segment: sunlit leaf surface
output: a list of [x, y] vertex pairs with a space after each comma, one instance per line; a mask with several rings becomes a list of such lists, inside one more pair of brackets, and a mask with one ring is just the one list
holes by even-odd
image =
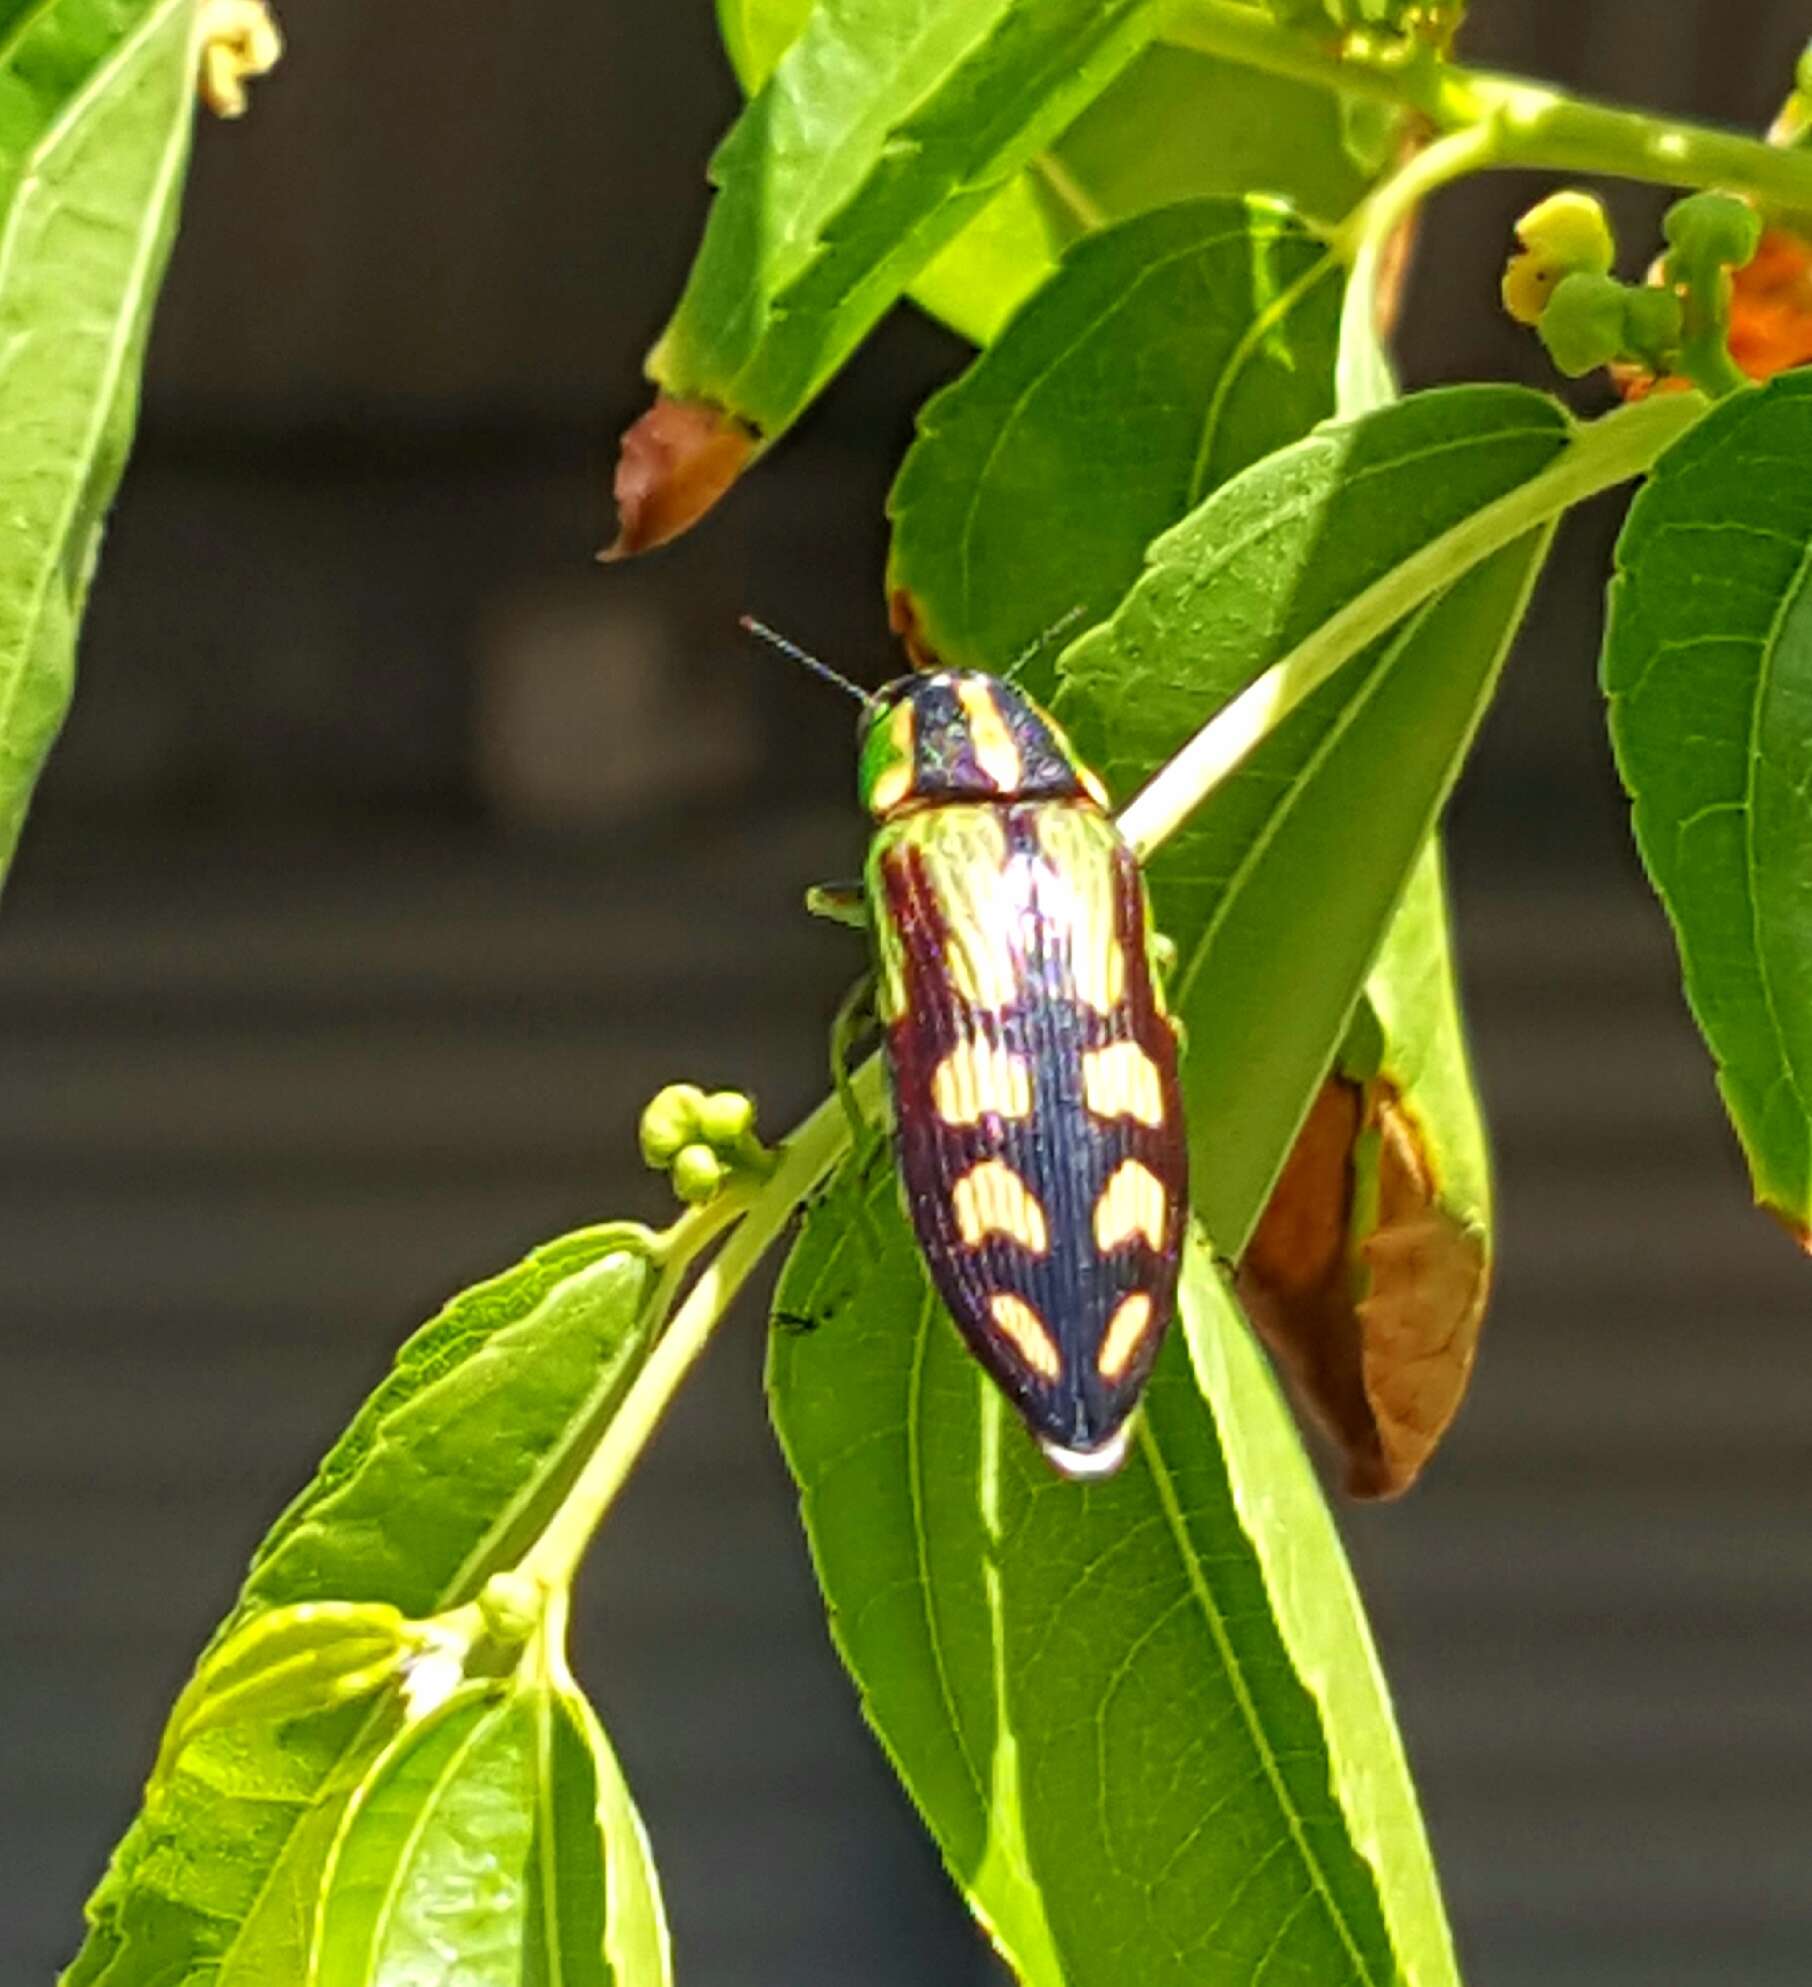
[[1612, 736], [1643, 860], [1674, 926], [1691, 1007], [1717, 1061], [1719, 1088], [1748, 1158], [1756, 1194], [1804, 1244], [1812, 1239], [1812, 548], [1812, 372], [1795, 372], [1721, 402], [1660, 464], [1633, 504], [1619, 543], [1603, 660]]

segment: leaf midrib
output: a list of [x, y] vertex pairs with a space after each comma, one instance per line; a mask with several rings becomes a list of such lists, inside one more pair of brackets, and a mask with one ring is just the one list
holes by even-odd
[[1799, 1185], [1802, 1207], [1812, 1183], [1812, 1105], [1797, 1063], [1794, 1045], [1789, 1041], [1774, 983], [1774, 966], [1763, 936], [1756, 809], [1757, 778], [1762, 762], [1760, 735], [1763, 709], [1771, 691], [1778, 648], [1787, 617], [1799, 602], [1812, 575], [1812, 535], [1808, 535], [1789, 586], [1783, 589], [1761, 646], [1757, 681], [1752, 699], [1747, 745], [1743, 807], [1745, 872], [1752, 939], [1768, 1022], [1780, 1055], [1782, 1068], [1806, 1129], [1806, 1160]]
[[1232, 1695], [1309, 1882], [1309, 1895], [1319, 1896], [1326, 1915], [1365, 1987], [1381, 1987], [1333, 1890], [1326, 1871], [1307, 1836], [1301, 1813], [1284, 1777], [1212, 1591], [1201, 1578], [1187, 1524], [1174, 1484], [1147, 1416], [1140, 1417], [1138, 1440], [1149, 1465], [1163, 1515], [1188, 1583], [1217, 1652]]

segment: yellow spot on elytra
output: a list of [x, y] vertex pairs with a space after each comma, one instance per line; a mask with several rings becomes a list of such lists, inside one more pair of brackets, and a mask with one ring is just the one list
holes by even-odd
[[984, 683], [971, 679], [958, 682], [957, 694], [968, 720], [970, 742], [981, 771], [992, 781], [998, 793], [1016, 792], [1022, 776], [1021, 755], [1005, 722], [992, 689]]
[[1128, 1159], [1116, 1170], [1102, 1190], [1094, 1210], [1093, 1229], [1097, 1247], [1104, 1255], [1142, 1235], [1154, 1250], [1164, 1247], [1167, 1211], [1165, 1189], [1155, 1174], [1139, 1160]]
[[1057, 1378], [1061, 1370], [1061, 1355], [1037, 1313], [1025, 1300], [1012, 1293], [997, 1293], [989, 1300], [994, 1325], [1014, 1347], [1029, 1368], [1049, 1379]]
[[1013, 1004], [1020, 992], [1020, 959], [1015, 948], [1020, 938], [1020, 896], [1009, 876], [1006, 835], [994, 809], [985, 805], [931, 809], [922, 818], [928, 825], [921, 845], [930, 880], [947, 929], [945, 961], [954, 991], [970, 1006], [999, 1013]]
[[1124, 997], [1128, 966], [1117, 933], [1116, 893], [1119, 880], [1112, 855], [1118, 838], [1113, 826], [1090, 808], [1058, 804], [1041, 811], [1037, 829], [1044, 866], [1039, 895], [1054, 923], [1062, 929], [1070, 979], [1077, 998], [1098, 1013], [1113, 1013]]
[[1126, 1041], [1083, 1053], [1083, 1096], [1088, 1110], [1101, 1119], [1128, 1117], [1155, 1128], [1163, 1123], [1164, 1111], [1160, 1074], [1155, 1063], [1137, 1043]]
[[1029, 1069], [1025, 1060], [983, 1040], [973, 1039], [959, 1045], [939, 1063], [932, 1077], [932, 1099], [938, 1117], [948, 1125], [975, 1125], [988, 1114], [1011, 1120], [1029, 1117], [1033, 1104]]
[[1151, 1322], [1153, 1307], [1151, 1297], [1143, 1292], [1134, 1292], [1122, 1300], [1109, 1323], [1097, 1357], [1097, 1370], [1104, 1379], [1116, 1381], [1124, 1371], [1145, 1337]]
[[1048, 1230], [1042, 1206], [1015, 1170], [999, 1158], [982, 1161], [954, 1184], [951, 1203], [964, 1244], [976, 1248], [991, 1234], [999, 1233], [1034, 1255], [1048, 1252]]

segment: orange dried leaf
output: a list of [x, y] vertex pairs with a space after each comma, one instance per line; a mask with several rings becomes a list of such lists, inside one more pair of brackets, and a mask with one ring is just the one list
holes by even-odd
[[721, 410], [703, 402], [674, 399], [663, 394], [623, 435], [613, 484], [620, 528], [617, 539], [601, 556], [609, 560], [631, 557], [667, 542], [687, 530], [726, 493], [751, 458], [757, 442], [750, 431]]
[[[1347, 1464], [1347, 1489], [1358, 1497], [1393, 1497], [1411, 1486], [1459, 1407], [1472, 1367], [1490, 1279], [1484, 1239], [1440, 1204], [1414, 1123], [1387, 1082], [1364, 1086], [1336, 1075], [1323, 1084], [1238, 1271], [1239, 1291], [1248, 1313], [1308, 1411], [1332, 1436]], [[1363, 1233], [1355, 1233], [1355, 1157], [1367, 1132], [1377, 1138], [1377, 1206]]]

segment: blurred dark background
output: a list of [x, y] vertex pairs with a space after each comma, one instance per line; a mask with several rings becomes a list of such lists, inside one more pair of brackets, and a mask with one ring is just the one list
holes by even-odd
[[[152, 363], [143, 434], [104, 557], [75, 712], [43, 790], [0, 924], [0, 1979], [43, 1982], [76, 1945], [80, 1903], [132, 1809], [162, 1712], [262, 1530], [414, 1325], [448, 1292], [586, 1218], [661, 1208], [633, 1153], [638, 1104], [673, 1076], [757, 1087], [777, 1128], [820, 1092], [825, 1023], [856, 957], [797, 910], [806, 882], [851, 871], [858, 847], [847, 707], [735, 636], [749, 607], [872, 680], [890, 667], [880, 603], [884, 492], [919, 400], [962, 361], [954, 340], [901, 311], [790, 442], [693, 538], [633, 569], [599, 570], [612, 442], [643, 401], [638, 362], [681, 278], [706, 204], [702, 162], [734, 103], [706, 0], [653, 8], [574, 0], [522, 12], [466, 0], [317, 0], [284, 14], [292, 48], [242, 127], [206, 125]], [[1470, 1979], [1484, 1987], [1803, 1983], [1812, 1977], [1812, 1338], [1806, 1265], [1754, 1211], [1629, 849], [1592, 684], [1611, 506], [1571, 522], [1452, 822], [1463, 955], [1500, 1165], [1503, 1272], [1474, 1400], [1420, 1490], [1347, 1526], [1401, 1709]], [[691, 1987], [984, 1982], [991, 1970], [863, 1729], [828, 1645], [757, 1388], [762, 1320], [748, 1304], [684, 1399], [588, 1573], [579, 1651], [651, 1826]], [[1798, 0], [1477, 0], [1471, 57], [1754, 127], [1771, 114], [1812, 17]], [[1494, 308], [1507, 225], [1540, 184], [1497, 178], [1438, 202], [1401, 343], [1412, 384], [1494, 373], [1545, 382], [1534, 345]], [[1622, 194], [1618, 210], [1639, 245], [1658, 203]]]

